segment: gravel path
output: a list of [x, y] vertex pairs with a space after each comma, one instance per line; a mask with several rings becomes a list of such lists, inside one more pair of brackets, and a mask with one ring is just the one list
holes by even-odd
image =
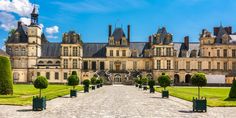
[[236, 107], [213, 107], [215, 108], [208, 107], [208, 113], [192, 113], [192, 103], [187, 101], [182, 100], [174, 97], [170, 97], [169, 99], [162, 99], [160, 93], [151, 94], [146, 91], [130, 86], [115, 85], [113, 86], [105, 86], [89, 93], [85, 93], [79, 92], [77, 98], [69, 98], [69, 96], [66, 96], [52, 100], [47, 102], [47, 110], [36, 112], [32, 111], [30, 106], [16, 106], [0, 105], [0, 118], [88, 118], [92, 117], [97, 118], [114, 118], [125, 117], [139, 118], [148, 117], [146, 118], [155, 117], [159, 117], [166, 118], [171, 117], [171, 118], [175, 117], [180, 118], [184, 117], [189, 118], [202, 118], [206, 117], [213, 118], [236, 118]]

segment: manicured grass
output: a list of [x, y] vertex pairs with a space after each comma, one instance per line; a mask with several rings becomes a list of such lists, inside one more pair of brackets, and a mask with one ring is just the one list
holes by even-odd
[[[21, 85], [14, 85], [13, 87], [14, 93], [13, 95], [9, 95], [5, 96], [6, 95], [0, 95], [0, 104], [3, 105], [28, 105], [32, 104], [32, 98], [33, 96], [37, 96], [39, 94], [39, 90], [34, 88], [34, 86], [32, 85], [23, 84]], [[46, 99], [49, 100], [66, 95], [70, 93], [71, 86], [63, 85], [49, 85], [47, 89], [43, 89], [42, 92], [42, 96], [46, 96]], [[83, 90], [83, 87], [81, 86], [77, 86], [76, 89], [79, 90]]]
[[[228, 96], [230, 89], [230, 87], [205, 87], [201, 88], [201, 96], [207, 98], [207, 104], [208, 106], [217, 107], [232, 106], [236, 106], [236, 99], [229, 99]], [[171, 96], [174, 96], [188, 101], [192, 101], [193, 97], [197, 97], [197, 87], [169, 87], [167, 88], [169, 91]], [[161, 90], [164, 88], [156, 87], [156, 91], [161, 92]]]

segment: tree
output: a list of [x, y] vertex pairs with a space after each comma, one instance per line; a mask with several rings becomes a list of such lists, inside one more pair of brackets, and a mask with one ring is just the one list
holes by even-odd
[[75, 85], [76, 87], [79, 83], [79, 79], [77, 75], [73, 75], [69, 76], [70, 77], [66, 80], [68, 80], [68, 84], [69, 86], [73, 86], [73, 90], [75, 90]]
[[92, 85], [96, 85], [96, 77], [92, 77], [91, 79], [91, 83]]
[[148, 83], [148, 79], [146, 77], [142, 77], [144, 78], [141, 78], [141, 81], [143, 85], [147, 85]]
[[167, 88], [165, 87], [170, 86], [171, 81], [169, 76], [165, 74], [162, 73], [162, 75], [158, 77], [158, 82], [160, 85], [160, 86], [164, 88], [165, 91], [166, 89]]
[[198, 99], [200, 99], [200, 87], [205, 86], [206, 86], [207, 82], [207, 80], [204, 73], [195, 73], [192, 77], [191, 79], [192, 83], [192, 85], [197, 86], [198, 86]]
[[154, 88], [152, 87], [156, 84], [155, 80], [152, 79], [148, 81], [148, 86], [149, 84], [150, 88]]
[[83, 84], [85, 87], [89, 87], [90, 83], [90, 80], [87, 79], [83, 81]]
[[48, 82], [46, 77], [42, 76], [38, 76], [34, 82], [33, 83], [35, 88], [36, 88], [40, 90], [39, 93], [39, 98], [41, 98], [41, 91], [42, 89], [46, 89], [48, 86]]
[[13, 94], [13, 78], [12, 74], [11, 65], [9, 58], [4, 56], [0, 56], [0, 94], [2, 95]]
[[229, 94], [229, 98], [236, 98], [236, 80], [234, 80], [232, 84], [231, 89]]

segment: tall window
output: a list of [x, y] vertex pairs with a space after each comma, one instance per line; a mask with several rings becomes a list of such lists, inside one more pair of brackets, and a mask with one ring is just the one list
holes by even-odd
[[76, 69], [77, 67], [77, 59], [73, 59], [73, 69]]
[[232, 52], [232, 57], [236, 57], [236, 49], [233, 49]]
[[157, 47], [159, 48], [156, 48], [156, 54], [157, 56], [161, 56], [161, 48]]
[[113, 50], [110, 50], [110, 56], [113, 56]]
[[188, 60], [186, 63], [186, 69], [189, 70], [190, 70], [190, 62]]
[[100, 62], [100, 70], [104, 70], [105, 69], [105, 65], [104, 62]]
[[64, 76], [64, 80], [66, 80], [68, 75], [65, 71]]
[[226, 56], [227, 58], [227, 49], [225, 49], [223, 50], [224, 54], [223, 52], [225, 58]]
[[55, 72], [55, 80], [58, 80], [59, 78], [59, 73], [57, 72]]
[[211, 70], [211, 62], [208, 62], [208, 69]]
[[84, 60], [83, 65], [84, 70], [88, 70], [88, 63], [89, 62], [85, 61]]
[[116, 50], [116, 56], [119, 56], [119, 50]]
[[113, 63], [115, 62], [111, 61], [110, 60], [110, 64], [109, 67], [110, 65], [110, 70], [113, 70]]
[[46, 77], [49, 81], [50, 79], [50, 72], [46, 72]]
[[228, 63], [226, 62], [224, 62], [224, 70], [227, 71], [228, 69]]
[[68, 56], [68, 47], [64, 47], [64, 56]]
[[96, 62], [94, 60], [92, 63], [92, 70], [96, 70]]
[[210, 57], [211, 56], [211, 52], [208, 52], [208, 56]]
[[64, 59], [64, 68], [67, 69], [68, 67], [68, 59]]
[[78, 53], [77, 48], [78, 47], [73, 47], [73, 56], [77, 56]]
[[220, 57], [220, 50], [217, 50], [217, 57]]
[[178, 70], [178, 61], [176, 61], [175, 64], [175, 70]]
[[126, 50], [122, 50], [122, 56], [126, 56]]
[[171, 48], [166, 48], [166, 52], [167, 56], [171, 56]]
[[167, 68], [168, 70], [171, 69], [171, 61], [169, 60], [167, 60]]
[[198, 61], [198, 70], [202, 70], [202, 62], [200, 61]]
[[157, 60], [157, 69], [160, 70], [161, 68], [161, 61], [159, 60]]
[[78, 55], [79, 56], [81, 56], [80, 52], [80, 48], [79, 46]]
[[137, 62], [135, 60], [133, 63], [133, 69], [136, 70], [137, 70]]
[[220, 70], [220, 62], [217, 62], [217, 70]]

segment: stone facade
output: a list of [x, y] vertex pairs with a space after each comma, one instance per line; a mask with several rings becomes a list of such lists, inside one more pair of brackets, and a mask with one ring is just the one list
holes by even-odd
[[51, 83], [66, 83], [66, 78], [74, 71], [76, 70], [81, 80], [88, 79], [95, 75], [102, 76], [109, 82], [114, 83], [132, 83], [133, 78], [141, 75], [156, 78], [164, 72], [170, 75], [174, 83], [190, 83], [191, 75], [196, 72], [203, 72], [211, 75], [225, 75], [226, 83], [231, 83], [236, 73], [236, 34], [232, 32], [232, 27], [214, 27], [214, 34], [204, 29], [201, 34], [198, 42], [189, 42], [189, 37], [186, 36], [183, 43], [173, 42], [173, 35], [167, 31], [165, 27], [159, 28], [157, 32], [149, 37], [148, 42], [130, 42], [130, 25], [127, 26], [127, 32], [126, 34], [122, 28], [115, 28], [114, 31], [111, 25], [109, 25], [108, 32], [108, 43], [84, 43], [82, 40], [80, 35], [73, 31], [64, 34], [61, 43], [53, 43], [48, 41], [38, 24], [38, 14], [35, 7], [31, 15], [32, 18], [31, 25], [27, 26], [20, 22], [18, 22], [18, 27], [6, 41], [6, 52], [10, 56], [12, 64], [14, 79], [15, 82], [22, 83], [32, 82], [38, 75], [46, 76]]

